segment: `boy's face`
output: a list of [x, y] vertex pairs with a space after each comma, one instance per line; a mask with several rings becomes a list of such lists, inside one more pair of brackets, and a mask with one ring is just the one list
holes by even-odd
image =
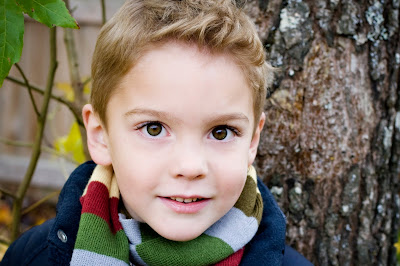
[[[196, 238], [231, 209], [240, 195], [245, 184], [247, 169], [254, 159], [264, 119], [263, 114], [253, 138], [254, 121], [251, 91], [239, 67], [226, 54], [212, 55], [199, 51], [197, 46], [174, 42], [170, 42], [148, 51], [123, 79], [118, 89], [109, 102], [107, 108], [108, 130], [104, 129], [89, 105], [83, 112], [88, 130], [89, 148], [93, 159], [100, 164], [112, 164], [114, 169], [124, 205], [133, 218], [146, 223], [165, 238], [178, 241], [186, 241]], [[92, 145], [91, 136], [95, 139]]]

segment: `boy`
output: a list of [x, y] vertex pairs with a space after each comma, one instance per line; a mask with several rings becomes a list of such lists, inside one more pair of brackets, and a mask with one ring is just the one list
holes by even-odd
[[265, 63], [263, 47], [251, 22], [230, 0], [189, 0], [185, 1], [133, 0], [127, 2], [103, 28], [98, 39], [92, 65], [93, 87], [90, 104], [83, 107], [83, 116], [88, 138], [88, 147], [93, 161], [78, 167], [71, 175], [60, 195], [57, 217], [26, 233], [10, 247], [2, 264], [73, 265], [253, 265], [308, 264], [307, 260], [284, 244], [285, 234], [285, 219], [266, 187], [256, 177], [253, 163], [265, 117], [262, 111], [267, 86], [272, 81], [273, 69]]

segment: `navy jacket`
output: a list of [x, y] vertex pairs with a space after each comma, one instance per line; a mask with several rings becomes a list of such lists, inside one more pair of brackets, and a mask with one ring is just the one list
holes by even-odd
[[[69, 265], [75, 242], [78, 229], [81, 211], [81, 205], [79, 200], [95, 166], [94, 162], [87, 162], [79, 167], [73, 172], [61, 191], [57, 207], [57, 214], [55, 218], [33, 228], [25, 233], [10, 246], [0, 264], [0, 266], [7, 265]], [[258, 231], [246, 248], [240, 265], [313, 265], [296, 251], [290, 247], [285, 245], [285, 218], [276, 203], [268, 189], [259, 180], [258, 185], [263, 198], [264, 208], [262, 220]]]

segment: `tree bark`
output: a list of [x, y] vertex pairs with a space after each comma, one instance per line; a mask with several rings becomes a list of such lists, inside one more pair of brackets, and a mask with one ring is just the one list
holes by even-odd
[[249, 0], [242, 6], [253, 19], [266, 46], [271, 63], [280, 69], [273, 87], [265, 109], [267, 120], [264, 128], [256, 162], [258, 173], [273, 193], [287, 218], [287, 243], [293, 246], [316, 265], [396, 265], [396, 250], [393, 245], [397, 240], [400, 201], [398, 193], [400, 166], [400, 97], [399, 73], [400, 59], [399, 16], [400, 0], [363, 0], [359, 1], [315, 0]]

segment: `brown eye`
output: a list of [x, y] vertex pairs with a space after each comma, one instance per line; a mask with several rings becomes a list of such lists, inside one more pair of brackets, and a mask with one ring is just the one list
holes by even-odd
[[227, 137], [228, 133], [228, 132], [227, 128], [223, 127], [218, 127], [212, 130], [212, 135], [215, 139], [219, 140], [223, 140]]
[[157, 136], [162, 132], [162, 128], [163, 129], [161, 124], [157, 123], [151, 123], [147, 125], [147, 133], [152, 136]]

